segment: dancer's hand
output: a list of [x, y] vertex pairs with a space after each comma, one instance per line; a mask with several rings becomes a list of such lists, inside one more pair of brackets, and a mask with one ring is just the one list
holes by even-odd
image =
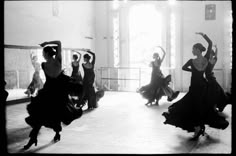
[[91, 52], [91, 50], [89, 49], [85, 49], [86, 52]]
[[198, 34], [204, 36], [205, 34], [201, 32], [197, 32], [194, 34]]
[[163, 50], [165, 50], [160, 46], [156, 46], [158, 47]]
[[38, 45], [42, 46], [40, 47], [43, 47], [49, 43], [46, 42], [44, 42]]
[[80, 52], [75, 50], [72, 50], [72, 51], [80, 54]]
[[84, 51], [88, 52], [92, 52], [91, 51], [90, 49], [84, 49]]

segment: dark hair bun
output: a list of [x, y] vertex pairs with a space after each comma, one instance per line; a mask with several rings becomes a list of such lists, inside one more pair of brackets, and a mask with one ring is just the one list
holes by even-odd
[[89, 61], [91, 57], [87, 54], [86, 55], [85, 53], [84, 58], [87, 58]]
[[52, 57], [53, 56], [56, 54], [54, 48], [50, 46], [45, 47], [43, 48], [44, 52], [48, 54], [48, 55]]
[[74, 54], [73, 53], [73, 57], [76, 61], [78, 59], [78, 55]]
[[202, 52], [206, 50], [206, 49], [201, 43], [197, 43], [193, 46], [198, 49]]

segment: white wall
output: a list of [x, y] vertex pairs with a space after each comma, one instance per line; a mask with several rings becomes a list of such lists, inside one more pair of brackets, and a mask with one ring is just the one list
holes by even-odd
[[[4, 45], [13, 45], [36, 46], [40, 43], [45, 41], [56, 40], [61, 40], [63, 48], [89, 48], [95, 51], [95, 22], [94, 1], [4, 1]], [[5, 47], [5, 71], [18, 70], [24, 71], [22, 72], [26, 74], [22, 77], [26, 78], [24, 84], [29, 83], [33, 72], [33, 69], [30, 62], [29, 54], [29, 50], [20, 50], [6, 49]], [[30, 72], [23, 72], [28, 71]]]
[[97, 68], [107, 66], [108, 62], [109, 64], [108, 54], [109, 56], [108, 45], [109, 36], [108, 31], [108, 5], [106, 1], [96, 1], [95, 4], [95, 42], [96, 56], [98, 60], [104, 60], [102, 61], [98, 61], [96, 62], [96, 66]]
[[[4, 12], [4, 44], [25, 45], [30, 45], [28, 46], [36, 45], [44, 41], [53, 40], [57, 39], [62, 41], [63, 47], [77, 48], [88, 47], [94, 48], [93, 41], [84, 37], [95, 37], [94, 32], [94, 9], [92, 1], [28, 1], [5, 1]], [[57, 11], [58, 15], [54, 16], [53, 14], [53, 10]]]
[[[193, 58], [192, 52], [192, 48], [193, 44], [200, 42], [207, 48], [207, 42], [200, 36], [195, 34], [195, 32], [202, 32], [207, 34], [213, 42], [213, 44], [217, 44], [218, 50], [218, 61], [216, 65], [215, 64], [215, 69], [222, 69], [221, 73], [216, 73], [217, 79], [220, 84], [226, 89], [229, 89], [229, 84], [225, 84], [226, 78], [228, 79], [230, 77], [222, 75], [227, 68], [229, 69], [229, 60], [230, 52], [228, 49], [228, 45], [225, 44], [225, 40], [228, 40], [229, 38], [225, 39], [225, 31], [227, 31], [228, 27], [226, 27], [225, 16], [226, 12], [230, 10], [229, 5], [232, 2], [228, 1], [184, 1], [179, 4], [181, 4], [182, 26], [182, 35], [181, 37], [183, 42], [181, 43], [182, 51], [180, 48], [179, 54], [183, 56], [182, 64], [179, 64], [181, 67], [188, 59]], [[216, 4], [216, 20], [205, 20], [205, 4]], [[188, 90], [190, 79], [190, 73], [184, 72], [183, 70], [182, 75], [182, 82], [184, 91]]]

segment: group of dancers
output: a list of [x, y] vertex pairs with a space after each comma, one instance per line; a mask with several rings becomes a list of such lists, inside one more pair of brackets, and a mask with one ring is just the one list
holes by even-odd
[[[26, 149], [30, 148], [33, 144], [37, 145], [37, 136], [42, 125], [43, 126], [51, 128], [55, 131], [54, 142], [61, 140], [60, 139], [61, 123], [68, 125], [74, 120], [82, 116], [82, 108], [87, 102], [89, 110], [97, 107], [97, 102], [104, 94], [104, 92], [96, 92], [93, 85], [95, 76], [94, 70], [95, 58], [95, 54], [88, 49], [83, 50], [87, 52], [84, 56], [84, 62], [82, 65], [84, 71], [84, 75], [83, 79], [79, 70], [81, 55], [78, 51], [73, 51], [79, 55], [74, 54], [72, 63], [71, 63], [73, 70], [71, 76], [68, 76], [63, 73], [61, 61], [61, 41], [53, 41], [40, 44], [43, 48], [43, 55], [46, 61], [41, 64], [41, 66], [44, 72], [46, 79], [45, 83], [36, 96], [31, 98], [31, 102], [27, 105], [27, 109], [29, 116], [24, 120], [33, 128], [29, 135], [30, 139], [27, 145], [23, 146]], [[224, 129], [228, 127], [229, 123], [221, 113], [223, 111], [227, 104], [232, 104], [232, 96], [224, 91], [218, 83], [214, 74], [213, 69], [217, 61], [217, 55], [218, 51], [217, 46], [213, 46], [212, 42], [206, 34], [199, 32], [196, 35], [200, 35], [207, 41], [208, 45], [207, 49], [200, 43], [193, 44], [192, 53], [197, 58], [190, 59], [183, 65], [182, 70], [187, 71], [192, 73], [189, 91], [179, 100], [170, 105], [167, 111], [162, 114], [165, 118], [164, 124], [173, 125], [189, 132], [194, 132], [193, 139], [198, 139], [200, 135], [205, 135], [205, 125], [219, 129]], [[175, 91], [168, 86], [171, 80], [171, 75], [164, 76], [160, 68], [166, 53], [164, 49], [159, 46], [163, 53], [161, 58], [157, 52], [153, 54], [154, 61], [151, 62], [152, 71], [151, 80], [149, 84], [141, 87], [138, 91], [148, 101], [146, 105], [151, 104], [154, 102], [158, 105], [162, 96], [168, 96], [167, 100], [171, 102], [172, 100], [176, 99], [179, 94], [179, 91]], [[77, 96], [78, 100], [75, 102], [70, 96]], [[31, 83], [27, 90], [30, 90], [30, 86], [34, 86]], [[201, 54], [206, 50], [206, 55]], [[34, 65], [35, 69], [39, 65]], [[38, 74], [34, 74], [35, 78]], [[92, 54], [92, 61], [90, 61], [91, 57]]]
[[[73, 55], [74, 61], [73, 59], [72, 66], [73, 70], [71, 76], [67, 76], [62, 69], [62, 57], [61, 53], [62, 49], [60, 41], [52, 41], [48, 42], [45, 42], [39, 45], [43, 48], [43, 56], [46, 61], [41, 64], [41, 68], [43, 69], [46, 79], [45, 84], [44, 82], [43, 87], [38, 90], [36, 96], [31, 96], [31, 102], [27, 105], [27, 109], [29, 116], [25, 118], [26, 123], [32, 127], [32, 130], [29, 135], [30, 139], [28, 143], [24, 146], [24, 150], [30, 148], [33, 144], [37, 145], [37, 136], [41, 127], [44, 126], [53, 129], [55, 132], [54, 141], [56, 142], [60, 140], [60, 131], [62, 130], [61, 123], [68, 125], [74, 120], [82, 116], [83, 111], [82, 108], [87, 102], [88, 106], [88, 109], [92, 109], [97, 108], [97, 103], [101, 97], [103, 97], [105, 91], [101, 90], [95, 91], [94, 84], [95, 75], [94, 71], [95, 59], [95, 54], [88, 49], [83, 49], [86, 53], [84, 56], [84, 62], [82, 66], [84, 70], [84, 75], [83, 80], [79, 71], [79, 60], [81, 59]], [[34, 87], [38, 87], [38, 81], [41, 81], [38, 75], [39, 70], [38, 64], [36, 65], [36, 61], [34, 57], [31, 57], [34, 66], [36, 70], [33, 76], [33, 79], [28, 88], [26, 92], [35, 92]], [[77, 100], [75, 100], [71, 97], [77, 96]], [[91, 57], [89, 54], [93, 55], [92, 61], [90, 61]]]

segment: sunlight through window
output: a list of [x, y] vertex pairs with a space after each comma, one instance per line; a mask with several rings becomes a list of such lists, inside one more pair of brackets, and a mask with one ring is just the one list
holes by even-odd
[[143, 5], [138, 5], [134, 6], [130, 9], [129, 18], [129, 51], [130, 55], [129, 59], [130, 63], [130, 67], [135, 67], [141, 68], [141, 85], [144, 84], [148, 83], [150, 81], [151, 69], [149, 65], [153, 58], [153, 53], [155, 52], [156, 48], [155, 47], [162, 44], [162, 16], [160, 12], [156, 9], [155, 5], [149, 4], [141, 4]]
[[162, 24], [161, 21], [162, 21], [160, 13], [156, 10], [155, 6], [151, 5], [138, 5], [131, 8], [130, 13], [129, 19], [130, 41], [130, 66], [135, 67], [147, 67], [152, 58], [153, 50], [153, 48], [157, 46], [157, 45], [161, 45], [161, 35], [162, 27], [161, 29]]
[[174, 13], [173, 14], [172, 12], [170, 21], [170, 25], [171, 31], [170, 29], [171, 33], [171, 37], [170, 35], [171, 39], [170, 41], [171, 43], [171, 68], [175, 68], [175, 58], [176, 60], [175, 56], [176, 42], [176, 24], [175, 20], [176, 21]]
[[119, 59], [120, 59], [119, 56], [119, 14], [117, 13], [115, 17], [113, 19], [113, 34], [114, 38], [113, 36], [114, 48], [114, 67], [119, 67], [119, 62], [120, 64]]

